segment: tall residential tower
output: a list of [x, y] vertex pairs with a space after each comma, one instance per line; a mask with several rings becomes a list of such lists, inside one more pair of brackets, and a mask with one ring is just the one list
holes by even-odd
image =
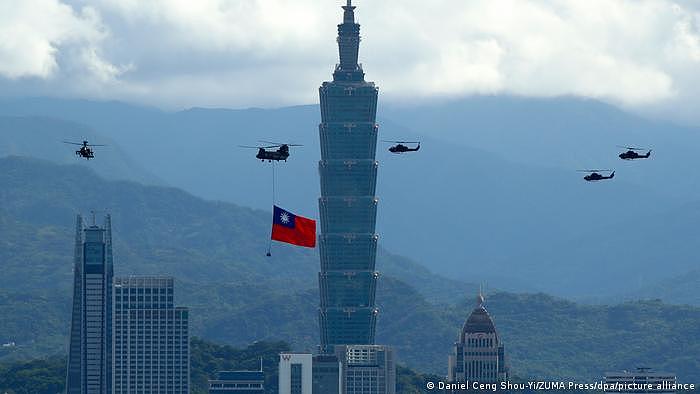
[[364, 81], [364, 73], [358, 61], [361, 26], [354, 21], [354, 7], [349, 0], [344, 8], [344, 21], [337, 27], [340, 63], [336, 66], [332, 82], [324, 82], [320, 89], [321, 123], [319, 127], [321, 151], [319, 167], [321, 186], [321, 197], [319, 201], [321, 232], [319, 241], [321, 270], [319, 274], [321, 353], [333, 353], [335, 345], [374, 344], [376, 318], [378, 311], [375, 307], [375, 294], [378, 275], [375, 271], [375, 261], [378, 236], [375, 232], [377, 205], [375, 194], [378, 164], [375, 159], [378, 128], [376, 121], [378, 89], [373, 83]]
[[93, 215], [92, 224], [85, 229], [82, 218], [79, 214], [77, 218], [75, 244], [73, 300], [66, 388], [67, 394], [110, 394], [112, 381], [112, 285], [113, 273], [111, 227], [111, 220], [109, 215], [105, 218], [104, 227], [97, 226]]

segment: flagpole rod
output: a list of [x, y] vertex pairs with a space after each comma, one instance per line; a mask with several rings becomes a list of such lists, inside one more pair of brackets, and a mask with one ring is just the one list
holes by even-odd
[[[273, 216], [274, 214], [274, 207], [276, 203], [276, 189], [275, 185], [276, 181], [275, 170], [275, 163], [273, 160], [272, 165], [272, 194]], [[268, 247], [266, 255], [268, 257], [272, 256], [271, 255], [271, 245], [272, 239], [271, 236], [268, 243]], [[273, 218], [273, 223], [274, 221], [274, 217]]]

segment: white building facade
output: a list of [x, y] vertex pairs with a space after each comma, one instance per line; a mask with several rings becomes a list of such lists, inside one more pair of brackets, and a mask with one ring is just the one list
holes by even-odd
[[280, 354], [279, 369], [279, 394], [312, 394], [313, 384], [313, 354], [285, 353]]

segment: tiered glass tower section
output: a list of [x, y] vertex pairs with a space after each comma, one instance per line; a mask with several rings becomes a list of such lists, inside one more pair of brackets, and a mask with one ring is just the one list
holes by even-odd
[[319, 201], [321, 232], [319, 241], [321, 270], [319, 274], [321, 353], [333, 353], [335, 345], [374, 344], [376, 319], [375, 296], [378, 273], [374, 271], [378, 236], [375, 232], [377, 205], [375, 194], [378, 164], [375, 159], [378, 129], [376, 118], [378, 89], [373, 83], [364, 81], [364, 73], [358, 61], [361, 26], [354, 21], [354, 7], [349, 0], [344, 8], [344, 22], [338, 26], [338, 39], [340, 62], [336, 67], [332, 82], [324, 82], [320, 89], [321, 123], [319, 127], [321, 151], [319, 167], [321, 186], [321, 197]]

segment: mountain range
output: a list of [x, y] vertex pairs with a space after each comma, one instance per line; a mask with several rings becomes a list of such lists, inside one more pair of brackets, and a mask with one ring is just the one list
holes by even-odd
[[[112, 216], [116, 275], [161, 274], [176, 276], [176, 303], [191, 308], [191, 335], [236, 346], [246, 346], [255, 341], [286, 341], [296, 351], [314, 351], [318, 340], [317, 312], [318, 296], [317, 284], [318, 258], [315, 251], [275, 245], [271, 259], [264, 256], [270, 223], [269, 213], [224, 202], [204, 200], [176, 188], [105, 179], [81, 165], [61, 165], [31, 158], [10, 157], [0, 158], [0, 262], [4, 273], [0, 280], [0, 311], [4, 323], [0, 328], [0, 342], [17, 344], [0, 349], [0, 357], [7, 360], [65, 354], [71, 293], [74, 214], [82, 211], [90, 221], [89, 209], [97, 209], [98, 221], [106, 209]], [[700, 307], [669, 305], [658, 301], [636, 301], [613, 305], [585, 305], [542, 294], [516, 294], [494, 290], [487, 300], [488, 308], [505, 343], [510, 363], [517, 376], [560, 379], [598, 379], [604, 371], [647, 365], [675, 371], [684, 382], [698, 380]], [[400, 363], [423, 372], [444, 374], [447, 356], [462, 324], [474, 306], [475, 285], [431, 274], [423, 265], [382, 250], [377, 261], [381, 273], [377, 298], [380, 311], [376, 341], [396, 346]]]
[[[600, 102], [574, 98], [535, 99], [481, 96], [446, 102], [380, 107], [380, 139], [422, 141], [422, 150], [416, 154], [392, 155], [381, 144], [378, 192], [380, 205], [377, 229], [383, 246], [398, 254], [408, 256], [439, 276], [470, 283], [487, 282], [497, 288], [515, 291], [541, 291], [576, 299], [616, 299], [697, 270], [696, 247], [700, 186], [693, 170], [695, 154], [700, 146], [700, 130], [641, 118]], [[88, 139], [110, 145], [97, 151], [97, 160], [83, 163], [105, 177], [180, 188], [196, 196], [269, 211], [272, 202], [272, 164], [255, 162], [255, 151], [237, 147], [256, 144], [260, 139], [304, 144], [293, 150], [290, 161], [276, 165], [277, 204], [306, 216], [317, 216], [318, 180], [318, 108], [314, 106], [240, 110], [195, 108], [174, 113], [122, 103], [40, 98], [0, 99], [0, 155], [17, 153], [67, 163], [74, 150], [59, 141]], [[654, 148], [651, 160], [630, 162], [619, 161], [617, 144]], [[586, 183], [576, 171], [592, 167], [617, 169], [617, 176], [613, 182]], [[675, 298], [686, 303], [694, 296]]]

